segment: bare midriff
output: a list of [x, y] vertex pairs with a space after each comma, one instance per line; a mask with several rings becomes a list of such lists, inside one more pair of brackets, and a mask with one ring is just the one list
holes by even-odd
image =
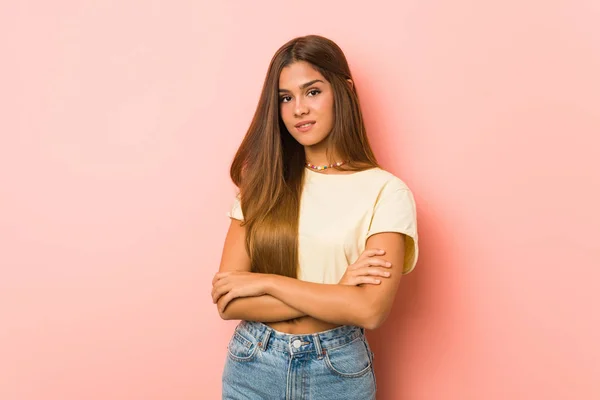
[[309, 316], [302, 317], [287, 321], [273, 322], [265, 323], [276, 331], [292, 334], [310, 334], [332, 329], [341, 325], [337, 324], [333, 324], [313, 318]]

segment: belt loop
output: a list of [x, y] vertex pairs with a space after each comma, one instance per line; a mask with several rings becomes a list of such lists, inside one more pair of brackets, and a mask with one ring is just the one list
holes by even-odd
[[272, 330], [267, 326], [265, 326], [265, 331], [261, 342], [259, 342], [259, 347], [263, 350], [261, 351], [266, 351], [268, 343]]
[[322, 349], [320, 340], [319, 335], [318, 333], [317, 333], [312, 334], [312, 335], [316, 353], [319, 360], [324, 357], [324, 350]]

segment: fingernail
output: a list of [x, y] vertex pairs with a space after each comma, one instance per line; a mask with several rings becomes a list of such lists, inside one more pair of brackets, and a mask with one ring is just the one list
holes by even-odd
[[390, 262], [386, 262], [386, 266], [389, 266], [387, 267], [391, 266], [391, 263]]
[[379, 279], [376, 279], [375, 281], [378, 285], [381, 281]]
[[390, 276], [390, 273], [389, 272], [385, 272], [384, 275], [388, 277]]

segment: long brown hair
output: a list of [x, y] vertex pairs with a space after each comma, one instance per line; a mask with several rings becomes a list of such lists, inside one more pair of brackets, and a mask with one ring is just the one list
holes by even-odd
[[334, 148], [340, 157], [349, 162], [338, 169], [357, 171], [379, 166], [370, 146], [365, 129], [355, 82], [353, 88], [346, 79], [352, 79], [348, 63], [340, 47], [329, 39], [316, 35], [308, 35], [291, 40], [278, 49], [270, 63], [256, 110], [248, 130], [233, 160], [230, 170], [231, 179], [240, 190], [241, 207], [246, 228], [246, 249], [251, 260], [251, 271], [276, 274], [296, 278], [298, 266], [298, 234], [300, 202], [305, 169], [305, 158], [304, 147], [291, 136], [280, 117], [278, 88], [280, 75], [283, 68], [297, 61], [305, 61], [312, 65], [331, 85], [334, 98], [334, 121], [332, 130], [327, 138], [328, 142], [327, 151], [328, 159], [332, 158]]

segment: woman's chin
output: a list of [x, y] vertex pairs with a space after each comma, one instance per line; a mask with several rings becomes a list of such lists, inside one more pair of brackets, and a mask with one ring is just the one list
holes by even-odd
[[317, 137], [304, 136], [302, 137], [295, 137], [296, 141], [300, 144], [305, 147], [311, 147], [319, 144], [323, 142], [325, 138]]

